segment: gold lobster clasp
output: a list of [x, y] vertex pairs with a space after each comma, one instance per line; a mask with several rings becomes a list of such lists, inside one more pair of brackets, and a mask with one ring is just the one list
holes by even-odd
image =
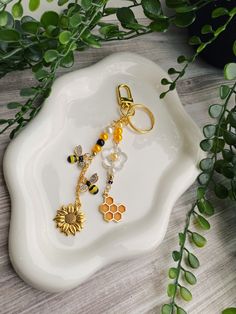
[[[117, 88], [117, 95], [118, 103], [120, 107], [120, 111], [121, 113], [125, 118], [127, 122], [127, 123], [133, 131], [144, 134], [152, 130], [154, 126], [155, 122], [155, 119], [153, 114], [145, 105], [141, 104], [135, 104], [132, 95], [131, 91], [128, 85], [124, 84], [120, 84]], [[140, 110], [145, 113], [149, 117], [150, 121], [150, 127], [143, 129], [136, 127], [131, 120], [133, 115], [134, 117], [136, 109]], [[126, 93], [125, 97], [122, 93], [123, 89]]]

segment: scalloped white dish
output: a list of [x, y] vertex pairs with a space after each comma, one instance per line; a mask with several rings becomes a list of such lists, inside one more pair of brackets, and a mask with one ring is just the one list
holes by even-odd
[[[116, 53], [88, 68], [69, 73], [56, 80], [50, 96], [37, 116], [8, 146], [4, 159], [4, 174], [11, 198], [11, 216], [9, 242], [9, 253], [13, 266], [20, 277], [35, 288], [51, 292], [57, 292], [70, 289], [80, 284], [95, 272], [110, 263], [139, 255], [157, 247], [164, 237], [173, 205], [179, 197], [193, 182], [198, 174], [197, 163], [203, 157], [198, 145], [201, 138], [200, 130], [185, 112], [175, 91], [168, 94], [162, 101], [158, 95], [165, 89], [160, 83], [160, 79], [168, 76], [158, 65], [147, 59], [132, 53]], [[53, 221], [56, 211], [60, 206], [74, 201], [75, 188], [79, 172], [77, 165], [70, 165], [66, 160], [76, 145], [81, 144], [85, 152], [90, 150], [102, 130], [109, 122], [118, 117], [118, 108], [115, 89], [121, 82], [129, 85], [136, 103], [144, 103], [155, 114], [156, 124], [154, 130], [148, 134], [140, 135], [125, 129], [121, 149], [129, 156], [123, 170], [117, 174], [112, 190], [112, 194], [118, 202], [123, 202], [128, 209], [120, 223], [106, 223], [97, 209], [102, 200], [101, 194], [93, 195], [86, 193], [81, 196], [86, 219], [85, 228], [74, 237], [66, 237], [57, 230]], [[105, 185], [105, 172], [101, 164], [101, 158], [97, 156], [88, 173], [98, 172], [100, 178], [98, 184], [101, 192]], [[139, 114], [136, 122], [143, 123]]]

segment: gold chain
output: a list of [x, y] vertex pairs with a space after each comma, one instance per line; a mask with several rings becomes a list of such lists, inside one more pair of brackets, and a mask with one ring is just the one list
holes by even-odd
[[76, 191], [76, 198], [75, 203], [78, 208], [82, 207], [81, 206], [80, 195], [80, 187], [83, 182], [84, 184], [85, 179], [85, 175], [93, 159], [93, 156], [89, 155], [91, 156], [87, 156], [87, 161], [81, 171], [77, 182]]

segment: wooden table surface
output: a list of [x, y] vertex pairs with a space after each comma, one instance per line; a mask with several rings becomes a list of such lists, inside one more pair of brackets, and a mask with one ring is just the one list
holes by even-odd
[[[79, 287], [69, 292], [54, 294], [38, 291], [25, 284], [17, 275], [10, 264], [8, 253], [8, 235], [11, 209], [9, 195], [5, 184], [1, 166], [0, 175], [0, 313], [8, 314], [25, 313], [41, 313], [96, 314], [127, 313], [131, 314], [146, 313], [151, 314], [160, 313], [161, 305], [169, 300], [166, 294], [167, 280], [167, 269], [172, 265], [171, 252], [177, 248], [177, 235], [183, 228], [186, 212], [194, 198], [196, 186], [192, 186], [175, 204], [164, 241], [156, 250], [143, 257], [113, 264], [100, 271]], [[195, 273], [199, 282], [191, 290], [193, 294], [193, 300], [183, 306], [190, 314], [216, 314], [226, 307], [236, 305], [236, 217], [235, 202], [216, 201], [217, 209], [215, 216], [210, 219], [212, 228], [207, 234], [208, 243], [205, 248], [195, 250], [201, 262], [201, 267]], [[105, 44], [100, 50], [90, 49], [77, 55], [74, 69], [79, 69], [90, 65], [100, 60], [111, 53], [121, 51], [129, 51], [138, 53], [158, 63], [166, 70], [171, 66], [175, 66], [177, 55], [192, 53], [186, 42], [186, 34], [179, 30], [172, 30], [165, 34], [156, 33], [128, 41], [112, 42]], [[210, 120], [207, 113], [209, 104], [217, 101], [218, 97], [217, 87], [223, 80], [222, 72], [213, 68], [202, 62], [197, 62], [189, 70], [185, 77], [181, 79], [177, 89], [182, 102], [186, 110], [200, 127], [204, 125]], [[0, 81], [0, 114], [1, 118], [14, 114], [14, 111], [9, 112], [4, 105], [9, 101], [20, 100], [19, 89], [33, 84], [33, 79], [30, 71], [11, 73]], [[9, 142], [8, 132], [0, 137], [0, 161]], [[63, 73], [62, 69], [59, 74]]]

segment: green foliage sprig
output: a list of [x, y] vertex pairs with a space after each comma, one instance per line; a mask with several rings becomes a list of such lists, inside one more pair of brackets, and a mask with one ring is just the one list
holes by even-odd
[[[61, 14], [51, 11], [44, 12], [39, 21], [29, 16], [23, 16], [23, 8], [20, 0], [13, 5], [11, 13], [6, 11], [6, 4], [11, 1], [6, 1], [0, 12], [0, 78], [8, 73], [17, 70], [32, 69], [35, 79], [39, 82], [35, 86], [23, 88], [20, 94], [26, 99], [24, 103], [12, 102], [6, 105], [10, 109], [19, 109], [13, 118], [1, 119], [2, 128], [0, 130], [0, 135], [11, 127], [10, 138], [14, 137], [38, 112], [45, 98], [50, 94], [51, 86], [55, 79], [58, 68], [63, 67], [68, 68], [73, 66], [74, 60], [74, 54], [89, 48], [100, 48], [103, 41], [120, 40], [126, 40], [152, 32], [165, 32], [171, 24], [181, 27], [187, 27], [196, 19], [196, 11], [213, 0], [203, 0], [196, 2], [194, 6], [180, 0], [167, 0], [166, 4], [174, 11], [170, 16], [165, 15], [159, 0], [125, 0], [129, 5], [125, 7], [108, 7], [109, 0], [83, 0], [68, 3], [68, 0], [58, 0], [58, 6], [68, 4]], [[142, 7], [144, 13], [150, 22], [147, 26], [139, 23], [132, 9], [138, 6]], [[40, 0], [29, 0], [29, 8], [33, 11], [40, 6]], [[113, 23], [104, 21], [103, 18], [112, 14], [118, 20]]]
[[230, 63], [225, 66], [224, 73], [226, 79], [234, 82], [229, 85], [221, 85], [219, 89], [219, 95], [222, 103], [209, 105], [209, 115], [216, 120], [216, 124], [209, 124], [204, 127], [203, 131], [205, 138], [201, 141], [200, 145], [203, 151], [207, 152], [208, 156], [200, 161], [199, 165], [201, 172], [198, 177], [198, 181], [200, 185], [197, 190], [196, 199], [191, 208], [187, 214], [184, 230], [179, 236], [179, 250], [172, 252], [172, 257], [178, 266], [169, 268], [169, 278], [175, 281], [169, 284], [167, 289], [167, 293], [171, 300], [169, 304], [162, 305], [162, 314], [186, 314], [185, 310], [177, 304], [176, 298], [178, 293], [184, 301], [189, 301], [193, 298], [189, 289], [185, 287], [186, 283], [193, 286], [198, 281], [190, 269], [194, 269], [199, 267], [200, 263], [197, 257], [187, 248], [187, 244], [194, 245], [200, 248], [204, 247], [207, 241], [203, 235], [199, 233], [198, 229], [206, 230], [210, 230], [210, 224], [207, 218], [213, 215], [215, 210], [213, 205], [206, 195], [210, 187], [212, 187], [217, 197], [221, 199], [229, 198], [235, 201], [236, 197], [236, 103], [233, 107], [230, 102], [233, 97], [235, 102], [236, 86], [236, 63]]
[[[160, 98], [164, 98], [167, 93], [176, 88], [176, 84], [179, 79], [184, 76], [189, 65], [195, 61], [196, 59], [207, 46], [211, 44], [222, 34], [233, 19], [236, 14], [236, 8], [229, 11], [225, 8], [221, 7], [213, 10], [212, 13], [212, 18], [214, 19], [223, 16], [227, 16], [227, 19], [225, 23], [214, 30], [211, 25], [207, 24], [202, 26], [201, 33], [203, 35], [207, 34], [211, 34], [211, 38], [203, 42], [199, 36], [192, 36], [189, 40], [189, 45], [197, 46], [195, 53], [190, 57], [182, 56], [184, 55], [178, 57], [177, 62], [180, 64], [185, 63], [181, 70], [173, 68], [168, 69], [168, 74], [172, 75], [176, 75], [176, 77], [173, 81], [169, 81], [166, 77], [162, 79], [162, 84], [168, 86], [168, 90], [160, 94]], [[236, 43], [234, 48], [236, 50]]]

